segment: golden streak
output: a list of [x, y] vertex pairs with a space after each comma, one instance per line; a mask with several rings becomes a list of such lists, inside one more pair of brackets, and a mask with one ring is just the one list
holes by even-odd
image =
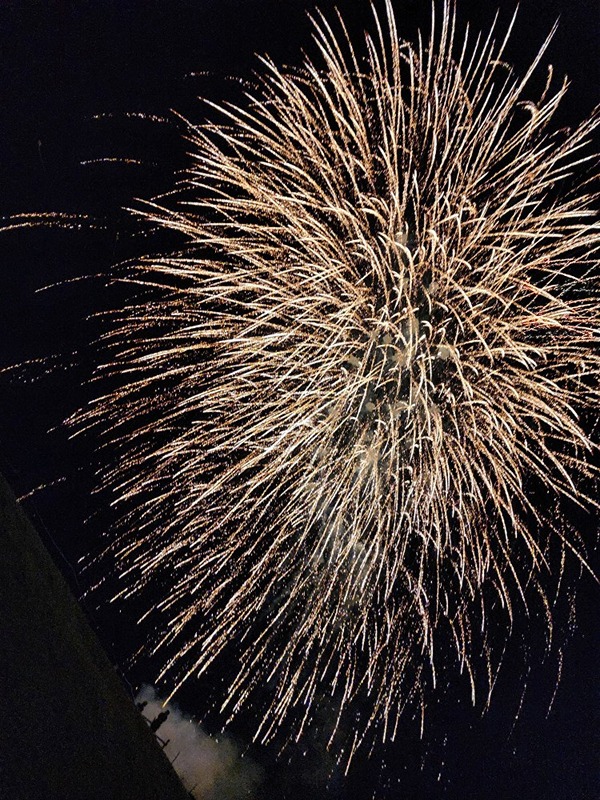
[[357, 697], [368, 709], [342, 758], [349, 760], [366, 735], [393, 738], [401, 711], [436, 676], [439, 635], [454, 643], [457, 664], [474, 686], [477, 661], [483, 658], [491, 692], [497, 669], [486, 633], [489, 619], [501, 617], [508, 632], [514, 616], [538, 594], [551, 627], [551, 604], [543, 588], [550, 580], [552, 547], [585, 555], [554, 509], [561, 497], [590, 506], [594, 447], [585, 420], [599, 408], [598, 233], [591, 190], [573, 178], [593, 162], [585, 147], [600, 118], [597, 112], [573, 131], [550, 133], [549, 123], [567, 87], [548, 88], [535, 104], [524, 93], [545, 46], [523, 78], [502, 61], [506, 40], [457, 34], [453, 9], [447, 4], [428, 42], [401, 43], [389, 1], [362, 60], [343, 31], [338, 39], [323, 17], [314, 22], [320, 62], [286, 73], [264, 58], [262, 78], [243, 106], [210, 106], [221, 122], [188, 127], [192, 166], [169, 199], [147, 204], [145, 218], [184, 235], [182, 251], [129, 264], [127, 279], [144, 297], [120, 312], [105, 342], [111, 355], [100, 371], [118, 377], [118, 387], [74, 418], [79, 427], [102, 427], [119, 457], [103, 478], [125, 511], [125, 532], [115, 546], [128, 578], [124, 596], [159, 581], [164, 599], [154, 608], [163, 630], [158, 645], [171, 655], [164, 669], [174, 693], [189, 676], [205, 672], [232, 642], [240, 668], [222, 695], [231, 714], [268, 693], [270, 705], [258, 711], [258, 737], [268, 741], [285, 722], [298, 737], [325, 696], [334, 697], [339, 727]]

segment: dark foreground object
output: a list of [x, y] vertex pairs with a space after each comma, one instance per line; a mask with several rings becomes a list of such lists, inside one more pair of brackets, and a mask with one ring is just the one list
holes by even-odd
[[189, 797], [122, 685], [84, 615], [31, 524], [24, 515], [4, 479], [0, 476], [0, 800], [183, 800]]

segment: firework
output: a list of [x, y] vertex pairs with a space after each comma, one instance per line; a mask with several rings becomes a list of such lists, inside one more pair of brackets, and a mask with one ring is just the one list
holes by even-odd
[[573, 177], [594, 164], [586, 148], [599, 114], [572, 131], [551, 132], [550, 121], [567, 87], [550, 81], [536, 103], [525, 92], [546, 45], [522, 78], [502, 60], [507, 38], [459, 36], [450, 4], [435, 21], [430, 38], [411, 45], [400, 41], [389, 2], [361, 58], [338, 19], [338, 35], [322, 16], [314, 21], [319, 61], [285, 73], [263, 58], [262, 75], [241, 105], [211, 105], [211, 123], [189, 126], [190, 169], [168, 198], [144, 206], [144, 219], [181, 233], [184, 243], [178, 252], [144, 257], [126, 266], [125, 280], [142, 294], [117, 315], [104, 342], [110, 354], [99, 373], [111, 375], [112, 389], [74, 418], [78, 426], [103, 428], [114, 459], [102, 478], [123, 511], [123, 531], [113, 547], [125, 577], [123, 597], [159, 585], [163, 599], [153, 607], [170, 689], [224, 661], [238, 666], [223, 695], [223, 712], [233, 714], [250, 703], [260, 703], [257, 737], [267, 742], [282, 724], [297, 737], [327, 696], [337, 709], [331, 730], [341, 728], [355, 700], [364, 713], [345, 750], [348, 759], [365, 736], [393, 739], [403, 708], [436, 679], [439, 638], [450, 643], [457, 669], [473, 677], [480, 661], [493, 686], [496, 664], [487, 630], [500, 623], [508, 634], [514, 616], [538, 598], [551, 621], [547, 587], [554, 581], [552, 551], [570, 551], [585, 564], [583, 548], [559, 517], [561, 500], [589, 506], [594, 444], [584, 416], [600, 402], [596, 263], [599, 244], [591, 188]]

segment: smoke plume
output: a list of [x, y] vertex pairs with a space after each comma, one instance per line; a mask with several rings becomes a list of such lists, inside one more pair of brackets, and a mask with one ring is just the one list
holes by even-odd
[[152, 686], [142, 684], [135, 703], [146, 703], [142, 710], [143, 715], [150, 723], [162, 713], [169, 710], [169, 715], [156, 731], [161, 743], [165, 741], [164, 751], [186, 788], [196, 800], [235, 800], [254, 797], [256, 788], [261, 780], [261, 770], [259, 766], [239, 752], [237, 745], [226, 737], [215, 738], [210, 736], [192, 719], [181, 712], [177, 705], [169, 703], [164, 704]]

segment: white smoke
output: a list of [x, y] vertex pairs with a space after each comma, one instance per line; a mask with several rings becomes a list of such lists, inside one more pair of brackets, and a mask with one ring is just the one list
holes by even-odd
[[260, 767], [250, 759], [241, 754], [235, 743], [226, 737], [210, 737], [189, 717], [183, 714], [175, 704], [164, 704], [152, 686], [142, 684], [135, 703], [147, 703], [141, 711], [148, 721], [152, 721], [161, 713], [168, 710], [169, 715], [156, 732], [162, 742], [167, 742], [164, 751], [186, 788], [196, 800], [248, 800], [254, 796], [254, 791], [262, 779]]

